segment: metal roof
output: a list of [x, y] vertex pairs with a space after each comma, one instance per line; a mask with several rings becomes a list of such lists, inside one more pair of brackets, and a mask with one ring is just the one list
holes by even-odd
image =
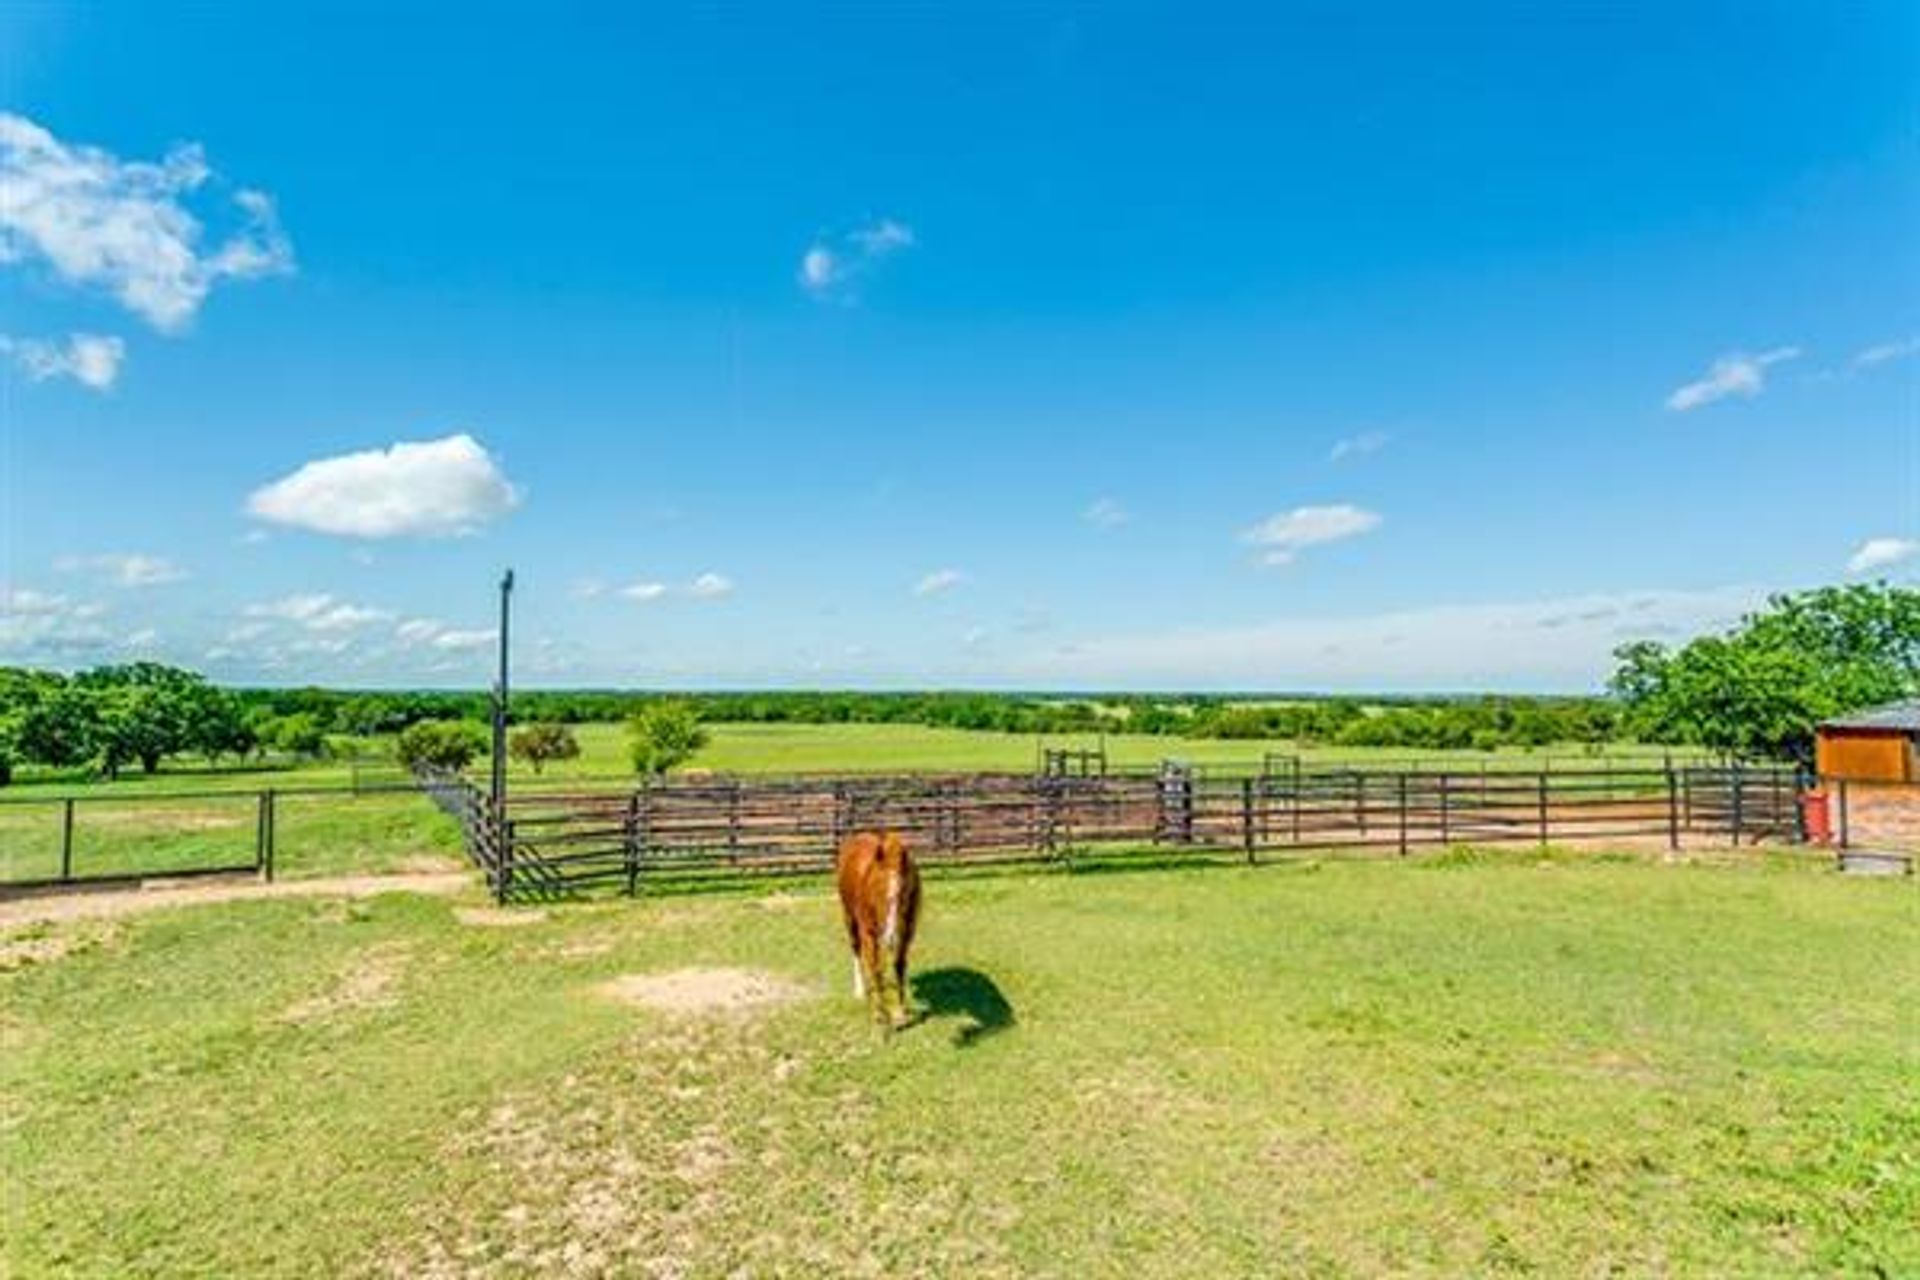
[[1895, 702], [1843, 716], [1835, 717], [1821, 722], [1820, 727], [1824, 729], [1851, 729], [1920, 732], [1920, 697]]

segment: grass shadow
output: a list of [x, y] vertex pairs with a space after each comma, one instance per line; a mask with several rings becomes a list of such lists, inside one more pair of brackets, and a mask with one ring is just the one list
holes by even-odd
[[910, 978], [913, 995], [922, 1008], [920, 1020], [927, 1021], [946, 1018], [965, 1019], [952, 1036], [955, 1047], [966, 1048], [1013, 1026], [1016, 1020], [1013, 1007], [992, 979], [979, 971], [964, 967], [946, 967], [915, 974]]

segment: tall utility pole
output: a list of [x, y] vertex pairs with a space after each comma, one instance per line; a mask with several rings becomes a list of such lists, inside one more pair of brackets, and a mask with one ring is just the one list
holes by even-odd
[[509, 646], [510, 600], [515, 577], [510, 567], [504, 574], [499, 586], [498, 672], [493, 694], [491, 779], [490, 796], [496, 820], [503, 814], [506, 791], [507, 724], [509, 691]]

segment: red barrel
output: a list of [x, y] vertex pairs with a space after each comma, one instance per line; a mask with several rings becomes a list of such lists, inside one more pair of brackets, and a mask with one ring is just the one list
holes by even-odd
[[1830, 844], [1833, 836], [1828, 793], [1824, 789], [1814, 788], [1804, 792], [1799, 796], [1803, 828], [1809, 843], [1820, 844]]

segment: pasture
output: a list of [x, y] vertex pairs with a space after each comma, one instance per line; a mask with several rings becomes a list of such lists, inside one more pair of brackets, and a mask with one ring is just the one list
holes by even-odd
[[[1404, 862], [934, 877], [915, 963], [923, 1022], [887, 1042], [847, 993], [847, 962], [827, 885], [496, 913], [473, 901], [403, 895], [220, 904], [7, 929], [0, 975], [9, 1269], [16, 1276], [726, 1274], [1194, 1275], [1440, 1273], [1911, 1274], [1920, 1269], [1920, 899], [1912, 882], [1856, 882], [1783, 854], [1688, 861], [1460, 849]], [[663, 975], [675, 1008], [635, 1006], [619, 996]], [[701, 996], [766, 995], [762, 1004], [710, 1007]]]

